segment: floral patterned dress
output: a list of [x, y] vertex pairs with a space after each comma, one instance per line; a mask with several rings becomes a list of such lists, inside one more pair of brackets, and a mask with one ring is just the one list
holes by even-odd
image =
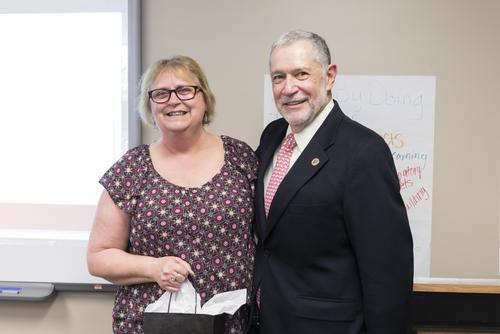
[[[221, 136], [224, 147], [224, 164], [220, 171], [210, 181], [199, 187], [188, 188], [175, 185], [160, 176], [153, 166], [148, 145], [141, 145], [128, 151], [107, 171], [100, 181], [115, 203], [131, 216], [128, 253], [155, 257], [176, 256], [188, 262], [191, 266], [195, 274], [192, 284], [200, 295], [203, 303], [219, 292], [246, 288], [249, 296], [252, 281], [251, 274], [255, 249], [251, 235], [250, 228], [253, 218], [253, 195], [257, 166], [257, 160], [254, 153], [247, 144], [227, 136]], [[147, 305], [154, 302], [165, 292], [155, 283], [147, 283], [119, 287], [113, 310], [113, 332], [121, 334], [142, 333], [142, 314]], [[242, 312], [238, 311], [233, 317], [229, 317], [226, 323], [226, 333], [242, 333], [244, 325]]]

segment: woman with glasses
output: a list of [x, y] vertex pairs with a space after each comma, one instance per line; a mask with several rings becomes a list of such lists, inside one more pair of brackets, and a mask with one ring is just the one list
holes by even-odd
[[[130, 150], [109, 169], [100, 180], [104, 189], [98, 205], [88, 248], [88, 263], [90, 274], [102, 277], [119, 286], [113, 310], [113, 329], [115, 333], [142, 333], [142, 314], [147, 305], [157, 300], [165, 291], [176, 292], [184, 281], [189, 279], [201, 297], [202, 303], [221, 292], [245, 288], [250, 290], [254, 251], [250, 228], [253, 217], [253, 183], [256, 177], [257, 161], [250, 147], [239, 140], [210, 133], [203, 127], [213, 119], [215, 100], [201, 67], [192, 59], [182, 55], [156, 62], [145, 72], [141, 81], [139, 107], [142, 119], [159, 130], [160, 138], [150, 145], [141, 145]], [[226, 322], [226, 333], [242, 333], [244, 316], [241, 309]]]

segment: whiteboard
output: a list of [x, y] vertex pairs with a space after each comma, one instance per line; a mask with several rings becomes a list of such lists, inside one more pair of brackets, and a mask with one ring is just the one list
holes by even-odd
[[3, 116], [0, 125], [0, 148], [6, 158], [0, 166], [0, 282], [39, 282], [69, 284], [100, 284], [108, 282], [87, 273], [86, 250], [96, 204], [102, 188], [98, 182], [101, 175], [130, 147], [140, 142], [140, 124], [135, 108], [140, 59], [139, 36], [139, 1], [116, 0], [106, 1], [50, 1], [44, 2], [21, 0], [0, 9], [0, 107]]

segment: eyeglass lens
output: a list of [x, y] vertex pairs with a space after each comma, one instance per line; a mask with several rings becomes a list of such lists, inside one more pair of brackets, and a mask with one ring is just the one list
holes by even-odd
[[152, 100], [157, 103], [164, 103], [168, 101], [171, 97], [171, 93], [174, 92], [179, 100], [188, 100], [194, 98], [198, 88], [197, 86], [181, 86], [171, 90], [162, 88], [153, 90], [149, 92]]

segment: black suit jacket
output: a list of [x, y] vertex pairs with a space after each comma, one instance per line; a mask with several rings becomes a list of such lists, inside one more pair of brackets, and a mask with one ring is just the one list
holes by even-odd
[[[413, 277], [413, 250], [410, 229], [391, 152], [382, 138], [374, 132], [347, 117], [336, 102], [334, 108], [283, 180], [275, 194], [267, 219], [264, 212], [264, 175], [289, 126], [283, 118], [268, 125], [262, 134], [258, 151], [260, 169], [256, 188], [255, 229], [258, 239], [255, 267], [255, 285], [261, 288], [260, 334], [326, 333], [333, 334], [404, 334], [406, 330]], [[313, 159], [319, 159], [319, 164], [312, 163]]]

